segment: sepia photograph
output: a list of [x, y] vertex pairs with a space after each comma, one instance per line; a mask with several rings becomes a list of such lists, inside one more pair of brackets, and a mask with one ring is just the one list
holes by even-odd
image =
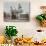
[[14, 2], [5, 2], [4, 5], [4, 21], [7, 22], [28, 22], [29, 21], [30, 11], [30, 3], [26, 1], [27, 2], [21, 1], [18, 1]]

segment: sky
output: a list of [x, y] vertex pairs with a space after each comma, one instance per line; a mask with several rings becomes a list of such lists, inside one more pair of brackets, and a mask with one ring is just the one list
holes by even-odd
[[27, 2], [19, 1], [21, 2], [17, 1], [15, 2], [5, 2], [4, 5], [4, 11], [9, 12], [10, 12], [11, 8], [10, 10], [10, 6], [12, 6], [14, 10], [15, 7], [17, 10], [18, 6], [19, 2], [20, 3], [22, 7], [22, 10], [25, 12], [29, 12], [29, 2], [25, 1]]

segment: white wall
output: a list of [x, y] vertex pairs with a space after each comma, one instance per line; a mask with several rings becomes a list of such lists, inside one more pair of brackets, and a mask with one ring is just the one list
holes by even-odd
[[[40, 8], [40, 6], [45, 5], [46, 5], [46, 0], [30, 0], [30, 17], [30, 21], [28, 22], [4, 22], [3, 19], [3, 12], [4, 8], [3, 10], [4, 4], [4, 2], [7, 1], [17, 1], [15, 0], [0, 0], [0, 32], [1, 34], [4, 33], [5, 26], [8, 25], [12, 25], [16, 26], [18, 31], [19, 31], [18, 36], [21, 36], [23, 34], [25, 36], [31, 36], [32, 34], [36, 34], [36, 29], [42, 29], [46, 31], [46, 28], [40, 27], [35, 18], [36, 15], [41, 13]], [[29, 0], [25, 0], [25, 1], [29, 1]], [[41, 36], [40, 35], [40, 37], [41, 37]], [[24, 0], [23, 0], [23, 1], [24, 1]]]

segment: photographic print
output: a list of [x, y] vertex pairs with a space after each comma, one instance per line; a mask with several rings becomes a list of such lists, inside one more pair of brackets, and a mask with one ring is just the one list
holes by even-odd
[[17, 22], [21, 21], [22, 23], [22, 21], [25, 22], [29, 21], [30, 10], [29, 5], [30, 3], [26, 1], [27, 2], [21, 1], [20, 2], [18, 1], [14, 2], [5, 2], [4, 5], [4, 21], [7, 22]]

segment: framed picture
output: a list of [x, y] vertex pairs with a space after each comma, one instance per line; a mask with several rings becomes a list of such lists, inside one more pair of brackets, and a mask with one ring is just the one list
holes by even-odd
[[29, 21], [30, 11], [30, 2], [26, 1], [25, 2], [23, 1], [18, 1], [14, 2], [5, 2], [4, 5], [4, 21], [7, 22], [28, 22]]

